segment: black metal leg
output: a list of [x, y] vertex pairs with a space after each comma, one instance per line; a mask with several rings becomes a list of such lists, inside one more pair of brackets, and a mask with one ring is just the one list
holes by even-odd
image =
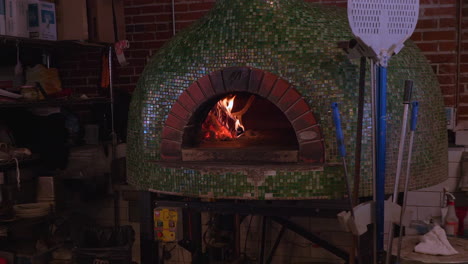
[[202, 232], [201, 213], [196, 211], [192, 211], [188, 214], [190, 214], [191, 224], [190, 222], [191, 228], [191, 236], [192, 256], [192, 264], [206, 264], [203, 262], [202, 241]]
[[334, 254], [344, 260], [347, 261], [349, 260], [349, 254], [345, 251], [341, 249], [334, 246], [328, 242], [314, 235], [314, 234], [300, 226], [290, 221], [280, 217], [272, 217], [273, 220], [278, 223], [282, 225], [287, 227], [287, 228], [310, 241], [319, 245], [326, 250]]
[[158, 252], [159, 254], [158, 244], [156, 240], [155, 242], [154, 236], [153, 203], [152, 194], [147, 191], [141, 191], [140, 194], [140, 247], [141, 263], [155, 264], [159, 264]]
[[261, 246], [260, 256], [259, 259], [259, 263], [262, 264], [264, 263], [264, 258], [265, 246], [266, 234], [266, 230], [267, 216], [264, 216], [262, 222], [262, 229]]
[[265, 264], [269, 264], [271, 263], [275, 252], [277, 248], [278, 247], [284, 233], [286, 229], [286, 228], [283, 224], [281, 228], [281, 229], [277, 237], [273, 246], [267, 259]]

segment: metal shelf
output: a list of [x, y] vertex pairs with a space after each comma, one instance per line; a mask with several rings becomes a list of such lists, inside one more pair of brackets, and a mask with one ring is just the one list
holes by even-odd
[[50, 48], [59, 46], [64, 47], [71, 46], [71, 47], [75, 46], [97, 48], [104, 48], [112, 44], [110, 43], [104, 43], [92, 42], [76, 40], [67, 40], [53, 41], [49, 40], [35, 39], [20, 37], [10, 36], [4, 35], [0, 35], [0, 44], [8, 44], [13, 45], [18, 44], [37, 47], [50, 47]]
[[83, 105], [98, 104], [111, 104], [111, 98], [99, 97], [94, 98], [86, 99], [52, 99], [37, 101], [21, 101], [21, 100], [9, 102], [0, 102], [0, 108], [32, 108], [36, 107], [59, 106]]
[[[31, 155], [33, 156], [22, 158], [18, 158], [19, 167], [21, 168], [25, 166], [32, 165], [39, 161], [40, 159], [38, 155]], [[9, 169], [17, 167], [16, 166], [16, 161], [13, 159], [9, 159], [11, 160], [4, 160], [0, 161], [0, 171]]]

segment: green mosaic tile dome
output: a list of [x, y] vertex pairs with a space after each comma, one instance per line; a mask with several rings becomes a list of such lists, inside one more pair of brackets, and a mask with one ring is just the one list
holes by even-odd
[[[140, 189], [186, 196], [243, 199], [288, 199], [341, 198], [345, 192], [341, 160], [337, 154], [330, 106], [332, 102], [339, 102], [348, 156], [349, 172], [354, 170], [354, 150], [356, 135], [359, 60], [350, 60], [336, 44], [341, 41], [347, 41], [353, 38], [348, 23], [345, 9], [305, 3], [300, 0], [219, 0], [211, 11], [187, 30], [179, 33], [153, 56], [141, 76], [133, 96], [129, 117], [128, 150], [128, 182]], [[324, 137], [325, 163], [320, 170], [298, 171], [284, 169], [264, 173], [260, 180], [254, 180], [252, 170], [216, 170], [196, 169], [182, 165], [178, 167], [162, 166], [160, 148], [162, 130], [169, 112], [178, 98], [190, 85], [204, 76], [229, 67], [249, 67], [269, 72], [289, 82], [300, 92], [318, 119]], [[408, 41], [402, 51], [391, 59], [388, 68], [388, 114], [386, 188], [387, 193], [391, 193], [393, 188], [399, 137], [403, 111], [402, 100], [404, 82], [407, 78], [414, 80], [413, 99], [420, 103], [418, 128], [416, 133], [412, 160], [410, 189], [422, 188], [440, 183], [447, 178], [447, 150], [445, 122], [442, 99], [438, 84], [430, 65], [414, 44]], [[369, 79], [367, 75], [360, 196], [372, 196], [370, 90]]]

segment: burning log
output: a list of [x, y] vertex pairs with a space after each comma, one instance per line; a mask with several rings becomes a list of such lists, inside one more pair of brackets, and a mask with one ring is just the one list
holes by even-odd
[[255, 97], [251, 96], [246, 104], [239, 112], [231, 113], [234, 103], [235, 95], [230, 95], [217, 102], [215, 106], [211, 109], [202, 125], [203, 140], [213, 141], [218, 140], [229, 140], [237, 138], [243, 134], [245, 130], [241, 123], [242, 115], [245, 114], [250, 107]]

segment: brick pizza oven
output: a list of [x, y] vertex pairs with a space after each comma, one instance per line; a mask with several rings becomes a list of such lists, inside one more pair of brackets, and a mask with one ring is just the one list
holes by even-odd
[[[356, 141], [359, 60], [349, 59], [337, 43], [352, 40], [345, 9], [306, 3], [300, 0], [218, 0], [211, 12], [188, 29], [179, 33], [158, 52], [147, 65], [134, 92], [129, 117], [128, 152], [128, 181], [140, 189], [182, 196], [240, 199], [331, 199], [344, 197], [343, 167], [337, 152], [330, 106], [332, 102], [339, 102], [350, 168], [354, 166], [354, 152]], [[413, 43], [407, 42], [405, 48], [389, 62], [388, 75], [387, 192], [392, 192], [403, 108], [402, 101], [404, 79], [414, 79], [413, 99], [419, 101], [420, 107], [419, 125], [415, 140], [410, 188], [415, 189], [437, 184], [447, 178], [447, 142], [442, 99], [437, 81], [429, 64]], [[368, 73], [365, 103], [360, 196], [370, 196], [372, 190], [370, 77]]]

